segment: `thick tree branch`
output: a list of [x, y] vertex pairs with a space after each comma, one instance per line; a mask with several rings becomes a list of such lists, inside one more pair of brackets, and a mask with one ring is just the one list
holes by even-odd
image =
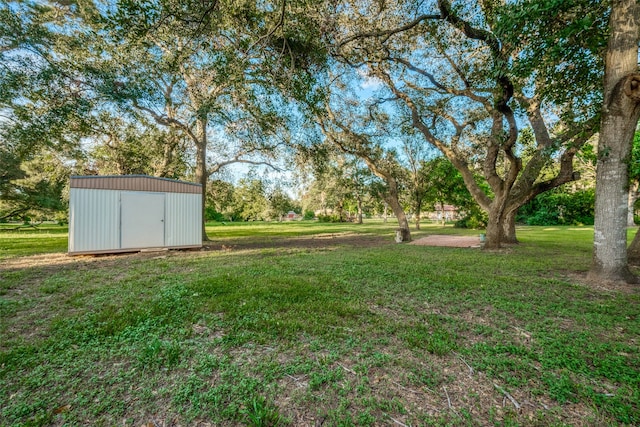
[[143, 111], [149, 114], [157, 123], [162, 125], [180, 129], [186, 133], [192, 140], [197, 142], [199, 139], [188, 125], [174, 118], [173, 118], [159, 114], [152, 109], [141, 105], [134, 99], [133, 106], [137, 109]]
[[450, 147], [434, 135], [431, 130], [422, 120], [419, 110], [417, 106], [410, 96], [399, 89], [388, 74], [378, 67], [377, 73], [378, 77], [384, 81], [397, 98], [402, 100], [411, 112], [412, 124], [415, 128], [421, 132], [427, 141], [442, 152], [452, 163], [461, 174], [465, 183], [473, 196], [480, 206], [487, 210], [491, 204], [491, 200], [477, 184], [472, 172], [464, 160]]
[[444, 85], [436, 80], [435, 76], [427, 71], [414, 65], [405, 59], [394, 57], [389, 57], [385, 59], [404, 65], [408, 69], [427, 78], [434, 86], [442, 91], [453, 95], [466, 97], [480, 103], [486, 107], [484, 108], [490, 108], [490, 106], [488, 98], [477, 95], [470, 89], [468, 87], [463, 90], [452, 88]]
[[354, 41], [366, 38], [376, 37], [385, 37], [383, 42], [393, 35], [404, 32], [413, 28], [425, 21], [444, 18], [439, 14], [423, 14], [405, 25], [392, 29], [371, 31], [359, 33], [344, 39], [338, 42], [338, 49], [342, 49], [346, 45]]
[[506, 63], [506, 59], [501, 47], [501, 43], [493, 33], [484, 29], [474, 27], [469, 23], [458, 16], [452, 9], [451, 4], [448, 0], [438, 0], [438, 6], [444, 19], [460, 30], [469, 38], [483, 42], [490, 48], [495, 64], [498, 69], [496, 72], [498, 76], [496, 79], [502, 92], [496, 101], [496, 108], [500, 111], [506, 114], [512, 113], [508, 103], [512, 97], [514, 92], [514, 88], [512, 82], [500, 68]]
[[16, 216], [26, 213], [29, 209], [29, 207], [24, 207], [20, 208], [17, 208], [6, 213], [1, 216], [0, 215], [0, 220], [5, 220], [10, 218]]
[[499, 41], [493, 33], [484, 29], [474, 27], [468, 22], [456, 15], [452, 8], [450, 1], [446, 0], [438, 0], [438, 4], [441, 14], [441, 18], [449, 22], [465, 34], [469, 38], [485, 42], [496, 55], [500, 53], [501, 46]]
[[210, 176], [218, 172], [223, 168], [229, 165], [238, 163], [256, 165], [260, 165], [267, 166], [276, 171], [281, 172], [282, 170], [271, 163], [266, 161], [255, 161], [246, 159], [242, 159], [235, 155], [234, 158], [225, 161], [219, 162], [209, 167], [207, 175]]

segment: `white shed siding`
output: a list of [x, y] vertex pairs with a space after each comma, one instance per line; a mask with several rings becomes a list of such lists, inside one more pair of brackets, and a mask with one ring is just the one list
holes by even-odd
[[202, 222], [202, 187], [196, 184], [173, 180], [144, 176], [73, 176], [70, 183], [69, 254], [84, 254], [134, 251], [149, 248], [167, 247], [172, 248], [194, 248], [202, 246], [201, 226]]
[[171, 247], [178, 246], [185, 246], [200, 245], [202, 241], [201, 228], [202, 220], [201, 207], [202, 199], [200, 194], [178, 193], [166, 193], [165, 228], [165, 246]]
[[70, 218], [69, 227], [69, 252], [102, 251], [115, 250], [120, 248], [120, 191], [114, 190], [102, 190], [71, 188], [69, 211]]

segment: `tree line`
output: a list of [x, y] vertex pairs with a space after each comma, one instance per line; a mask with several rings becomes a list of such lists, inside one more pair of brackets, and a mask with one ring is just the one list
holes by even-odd
[[[486, 216], [487, 249], [516, 242], [517, 213], [540, 195], [580, 181], [579, 158], [597, 138], [594, 259], [591, 274], [593, 278], [635, 281], [627, 266], [626, 234], [632, 143], [640, 109], [640, 77], [637, 72], [639, 14], [636, 2], [629, 0], [578, 0], [460, 1], [284, 0], [128, 1], [2, 1], [0, 8], [0, 50], [3, 72], [0, 81], [1, 194], [4, 215], [17, 215], [29, 204], [55, 209], [65, 173], [141, 173], [194, 180], [207, 190], [216, 176], [233, 163], [274, 166], [285, 157], [321, 178], [339, 153], [359, 160], [377, 186], [375, 193], [395, 215], [406, 240], [411, 239], [403, 191], [413, 195], [412, 212], [421, 212], [417, 179], [421, 153], [430, 146], [456, 170], [472, 200]], [[437, 182], [434, 170], [429, 182]]]

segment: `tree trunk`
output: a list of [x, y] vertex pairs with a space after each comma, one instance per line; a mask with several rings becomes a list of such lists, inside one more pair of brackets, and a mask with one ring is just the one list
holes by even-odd
[[508, 212], [504, 215], [503, 226], [503, 234], [501, 237], [501, 242], [509, 244], [517, 244], [518, 242], [516, 235], [515, 219], [517, 212], [517, 208], [516, 210]]
[[165, 177], [174, 178], [174, 169], [175, 151], [179, 141], [177, 133], [174, 128], [169, 128], [163, 146], [163, 152], [162, 163], [156, 173], [158, 177]]
[[207, 124], [206, 119], [201, 118], [197, 120], [196, 127], [196, 134], [198, 138], [196, 145], [196, 159], [195, 178], [196, 182], [202, 185], [202, 207], [201, 205], [202, 222], [201, 226], [202, 230], [202, 241], [209, 241], [205, 227], [205, 213], [206, 193], [208, 178], [206, 163], [207, 137], [206, 132]]
[[397, 181], [389, 176], [387, 180], [389, 186], [389, 190], [385, 197], [386, 202], [388, 203], [397, 219], [399, 227], [396, 237], [397, 242], [400, 235], [401, 238], [401, 242], [411, 242], [411, 235], [409, 227], [409, 223], [405, 213], [399, 201]]
[[344, 215], [343, 204], [343, 200], [340, 200], [337, 205], [336, 208], [338, 216], [338, 221], [340, 222], [344, 222], [344, 218], [343, 220]]
[[357, 212], [358, 210], [357, 217], [357, 222], [358, 224], [362, 224], [363, 222], [363, 216], [362, 199], [359, 197], [358, 196], [357, 203]]
[[386, 223], [387, 223], [388, 211], [388, 204], [385, 203], [384, 205], [383, 214], [383, 222]]
[[636, 234], [632, 242], [627, 251], [628, 262], [632, 264], [640, 264], [640, 232], [636, 232]]
[[415, 217], [416, 216], [415, 222], [415, 226], [416, 230], [420, 230], [421, 212], [421, 207], [422, 206], [418, 205], [416, 207]]
[[504, 235], [503, 213], [502, 209], [494, 207], [488, 211], [488, 221], [485, 234], [486, 234], [486, 239], [484, 249], [500, 249], [501, 247], [502, 236]]
[[635, 0], [613, 0], [610, 21], [610, 34], [605, 59], [605, 69], [602, 117], [598, 147], [598, 159], [596, 175], [596, 188], [593, 261], [589, 275], [590, 279], [601, 281], [620, 281], [635, 282], [636, 278], [631, 273], [627, 264], [627, 230], [628, 176], [627, 163], [631, 156], [632, 141], [640, 112], [639, 106], [640, 96], [640, 77], [637, 73], [638, 45], [638, 34], [640, 27], [639, 7]]
[[396, 242], [411, 242], [411, 235], [407, 218], [398, 200], [397, 195], [395, 197], [390, 195], [386, 198], [389, 204], [397, 219], [399, 227], [396, 234]]
[[628, 194], [628, 205], [627, 226], [632, 227], [636, 225], [635, 222], [635, 203], [638, 199], [638, 190], [640, 186], [640, 182], [634, 179], [630, 187]]

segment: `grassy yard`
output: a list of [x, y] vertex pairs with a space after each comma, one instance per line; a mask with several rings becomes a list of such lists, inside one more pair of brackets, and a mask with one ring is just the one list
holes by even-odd
[[[590, 227], [520, 227], [520, 244], [497, 252], [393, 243], [393, 223], [370, 222], [363, 225], [302, 223], [210, 225], [208, 250], [67, 258], [65, 229], [60, 227], [0, 232], [0, 425], [203, 425], [321, 425], [326, 426], [377, 425], [479, 425], [640, 425], [640, 287], [615, 287], [585, 282], [590, 262], [593, 231]], [[434, 234], [479, 234], [449, 227], [425, 226], [413, 238]]]

